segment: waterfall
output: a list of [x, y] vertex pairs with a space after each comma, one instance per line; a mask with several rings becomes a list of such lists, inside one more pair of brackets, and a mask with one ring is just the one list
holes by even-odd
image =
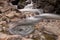
[[[32, 0], [31, 1], [31, 3], [25, 6], [24, 9], [33, 9], [34, 8], [33, 5], [34, 5], [32, 1]], [[30, 0], [25, 1], [28, 2]]]
[[34, 4], [32, 0], [28, 0], [25, 2], [31, 2], [31, 3], [26, 5], [23, 9], [18, 9], [19, 11], [24, 12], [32, 12], [41, 14], [43, 11], [42, 9], [34, 9]]

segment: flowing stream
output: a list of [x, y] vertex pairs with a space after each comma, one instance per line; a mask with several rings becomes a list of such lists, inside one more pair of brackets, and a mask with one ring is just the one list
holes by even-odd
[[[19, 11], [24, 12], [29, 12], [40, 13], [40, 14], [44, 11], [42, 9], [38, 9], [34, 8], [34, 2], [33, 4], [32, 0], [30, 0], [31, 3], [26, 5], [23, 9], [18, 9]], [[29, 2], [29, 0], [25, 1], [28, 2]]]
[[[37, 23], [41, 18], [40, 17], [47, 17], [47, 14], [42, 14], [43, 13], [43, 10], [42, 9], [36, 9], [36, 8], [34, 8], [34, 3], [32, 2], [32, 0], [27, 0], [26, 2], [31, 2], [30, 4], [28, 4], [23, 9], [18, 9], [19, 11], [21, 11], [21, 12], [34, 12], [34, 13], [38, 13], [42, 15], [36, 16], [35, 17], [28, 17], [25, 20], [21, 21], [21, 23], [18, 25], [18, 27], [16, 26], [16, 27], [11, 28], [9, 30], [11, 34], [21, 34], [21, 35], [26, 35], [29, 34], [34, 31], [34, 27], [33, 27], [35, 23]], [[60, 18], [60, 16], [56, 15], [53, 14], [53, 16], [57, 16], [57, 17], [53, 17], [53, 18]], [[49, 13], [48, 15], [50, 15], [48, 18], [51, 17], [52, 18], [52, 16]], [[22, 24], [24, 24], [24, 26], [23, 27], [20, 25], [22, 23]], [[29, 24], [29, 26], [27, 26], [27, 24]], [[48, 36], [48, 35], [45, 35], [45, 36]], [[54, 39], [51, 39], [51, 40], [54, 40]], [[48, 39], [48, 40], [50, 40]], [[26, 24], [26, 25], [25, 25]], [[33, 26], [32, 25], [33, 25]], [[25, 27], [26, 26], [26, 27]], [[20, 29], [21, 29], [21, 30]]]
[[[32, 0], [31, 1], [31, 3], [26, 5], [24, 8], [25, 9], [33, 9], [34, 8], [33, 5], [34, 5], [32, 1]], [[25, 1], [28, 2], [30, 0]]]

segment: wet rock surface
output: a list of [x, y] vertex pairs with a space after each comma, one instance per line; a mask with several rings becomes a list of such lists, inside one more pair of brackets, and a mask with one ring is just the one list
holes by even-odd
[[[12, 35], [13, 34], [25, 36], [33, 32], [34, 30], [34, 29], [33, 25], [29, 24], [24, 24], [20, 25], [20, 23], [16, 23], [18, 24], [12, 25], [12, 27], [10, 25], [9, 31]], [[13, 23], [9, 24], [11, 25]], [[16, 25], [16, 26], [15, 27], [15, 25]]]

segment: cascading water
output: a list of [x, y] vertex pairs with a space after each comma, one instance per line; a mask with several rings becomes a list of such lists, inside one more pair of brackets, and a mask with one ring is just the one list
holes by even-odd
[[[33, 4], [32, 0], [31, 0], [31, 4], [28, 4], [28, 5], [23, 8], [25, 9], [33, 9]], [[29, 0], [27, 0], [27, 1], [28, 1]]]
[[22, 12], [30, 12], [39, 13], [39, 15], [35, 16], [27, 17], [26, 20], [28, 20], [24, 22], [26, 23], [30, 23], [28, 22], [32, 23], [33, 20], [33, 23], [35, 23], [42, 19], [43, 18], [51, 18], [56, 19], [60, 19], [60, 16], [58, 15], [47, 13], [40, 14], [43, 12], [41, 9], [34, 9], [34, 5], [33, 7], [34, 4], [32, 0], [28, 0], [25, 2], [31, 2], [31, 3], [27, 5], [22, 9], [18, 9]]
[[[60, 19], [60, 16], [59, 15], [55, 15], [55, 14], [48, 14], [48, 13], [43, 13], [43, 14], [41, 14], [43, 10], [42, 9], [34, 9], [34, 6], [33, 6], [34, 4], [33, 3], [32, 0], [31, 0], [31, 3], [25, 6], [23, 9], [19, 9], [19, 11], [21, 11], [21, 12], [34, 12], [34, 13], [39, 13], [41, 15], [31, 16], [31, 17], [28, 17], [26, 19], [21, 20], [17, 22], [11, 23], [9, 24], [10, 27], [9, 27], [9, 29], [8, 29], [11, 34], [22, 35], [22, 36], [25, 36], [28, 35], [31, 33], [35, 30], [34, 26], [36, 23], [40, 22], [41, 19], [43, 19], [43, 18], [53, 18], [53, 19]], [[43, 33], [41, 34], [42, 36], [40, 36], [41, 38], [40, 38], [41, 40], [46, 40], [44, 35], [43, 35]], [[25, 1], [28, 2], [29, 0]], [[11, 25], [11, 24], [13, 24]], [[13, 26], [11, 27], [11, 26]], [[42, 27], [43, 28], [43, 27]], [[43, 37], [42, 37], [43, 36]]]
[[40, 13], [40, 14], [44, 11], [42, 9], [38, 9], [34, 8], [34, 4], [32, 0], [28, 1], [30, 0], [25, 1], [27, 2], [31, 2], [31, 3], [26, 5], [23, 9], [18, 9], [19, 11], [24, 12], [29, 12]]
[[[27, 17], [27, 18], [22, 20], [19, 22], [17, 22], [17, 25], [16, 25], [11, 28], [10, 26], [9, 31], [11, 34], [15, 34], [24, 36], [29, 34], [33, 32], [35, 28], [34, 29], [35, 22], [36, 24], [39, 19], [33, 17], [33, 16], [31, 17]], [[27, 5], [22, 9], [18, 9], [22, 12], [25, 12], [23, 11], [28, 12], [34, 12], [37, 13], [35, 12], [41, 13], [40, 10], [36, 9], [34, 9], [33, 5], [34, 5], [32, 1], [32, 0], [31, 1], [31, 3]], [[27, 1], [28, 1], [29, 0], [27, 0]], [[32, 22], [33, 22], [33, 23], [32, 24]], [[11, 24], [12, 24], [12, 23], [11, 22]]]

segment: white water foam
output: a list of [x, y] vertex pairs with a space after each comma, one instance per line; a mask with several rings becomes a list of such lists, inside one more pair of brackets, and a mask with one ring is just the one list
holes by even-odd
[[[31, 3], [26, 5], [23, 9], [18, 9], [19, 11], [24, 12], [32, 12], [41, 14], [43, 11], [42, 9], [34, 9], [34, 5], [33, 7], [34, 3], [33, 4], [32, 0], [31, 1]], [[30, 0], [26, 0], [28, 1]]]

